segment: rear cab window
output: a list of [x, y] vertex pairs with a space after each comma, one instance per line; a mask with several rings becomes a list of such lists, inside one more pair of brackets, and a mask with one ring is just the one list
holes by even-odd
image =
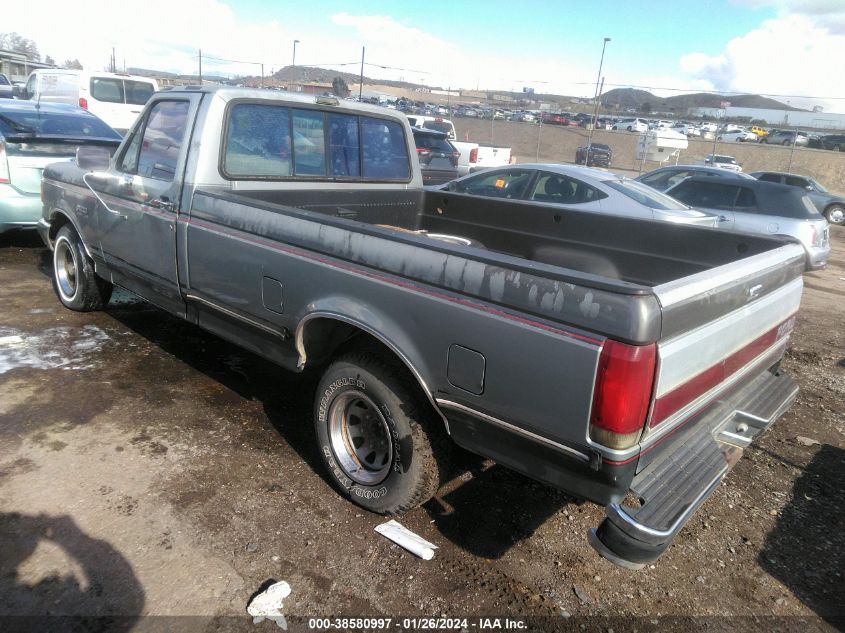
[[350, 179], [407, 182], [412, 178], [404, 126], [397, 121], [359, 114], [332, 112], [314, 108], [299, 107], [270, 103], [235, 101], [228, 107], [221, 161], [221, 173], [225, 178], [235, 180], [273, 179], [344, 180]]

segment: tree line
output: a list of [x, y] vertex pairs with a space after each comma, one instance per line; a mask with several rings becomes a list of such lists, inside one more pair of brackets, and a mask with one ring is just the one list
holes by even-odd
[[[28, 60], [32, 61], [41, 62], [42, 58], [41, 54], [35, 41], [20, 35], [14, 31], [10, 33], [0, 33], [0, 49], [15, 52], [25, 55]], [[57, 64], [50, 55], [46, 55], [43, 60], [44, 63], [66, 69], [82, 70], [83, 66], [78, 59], [67, 59], [61, 64]]]

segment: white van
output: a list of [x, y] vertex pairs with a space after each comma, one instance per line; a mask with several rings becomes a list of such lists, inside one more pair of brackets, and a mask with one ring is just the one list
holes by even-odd
[[55, 69], [38, 69], [29, 74], [23, 97], [27, 99], [74, 104], [90, 111], [123, 135], [133, 124], [147, 101], [158, 88], [156, 81], [150, 78], [116, 73], [89, 71]]

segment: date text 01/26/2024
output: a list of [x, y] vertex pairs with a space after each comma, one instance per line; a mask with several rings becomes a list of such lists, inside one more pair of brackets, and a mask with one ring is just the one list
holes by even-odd
[[528, 627], [526, 622], [518, 618], [503, 618], [489, 617], [469, 618], [427, 617], [383, 618], [352, 617], [348, 618], [308, 618], [308, 628], [314, 630], [359, 630], [366, 631], [389, 630], [500, 630], [524, 630]]

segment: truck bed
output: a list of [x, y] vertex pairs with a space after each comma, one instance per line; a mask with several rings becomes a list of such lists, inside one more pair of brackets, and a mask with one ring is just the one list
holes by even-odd
[[480, 199], [455, 193], [423, 190], [377, 191], [308, 189], [296, 191], [241, 191], [225, 195], [233, 200], [258, 201], [289, 208], [297, 208], [339, 218], [407, 232], [425, 232], [462, 238], [471, 242], [472, 247], [566, 270], [580, 282], [618, 286], [613, 281], [651, 288], [769, 251], [777, 244], [773, 239], [710, 229], [597, 214], [512, 200]]

